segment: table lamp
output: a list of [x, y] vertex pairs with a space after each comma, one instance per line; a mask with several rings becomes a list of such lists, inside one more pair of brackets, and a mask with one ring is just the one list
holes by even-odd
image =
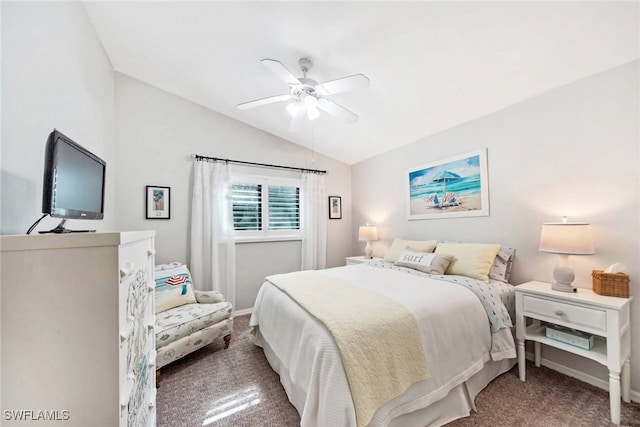
[[560, 254], [561, 258], [560, 262], [554, 269], [553, 276], [555, 281], [552, 285], [553, 290], [565, 292], [574, 292], [577, 290], [571, 284], [575, 278], [574, 270], [568, 265], [568, 255], [587, 255], [594, 254], [594, 248], [592, 238], [590, 225], [588, 223], [568, 222], [567, 218], [563, 217], [562, 222], [550, 223], [543, 223], [541, 231], [539, 249], [540, 251]]
[[359, 226], [359, 241], [366, 241], [365, 252], [365, 259], [372, 259], [372, 247], [371, 249], [370, 241], [374, 240], [378, 240], [377, 226], [368, 224], [365, 226]]

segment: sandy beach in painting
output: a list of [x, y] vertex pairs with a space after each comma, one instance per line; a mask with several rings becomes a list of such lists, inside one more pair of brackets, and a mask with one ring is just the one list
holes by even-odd
[[461, 196], [457, 198], [459, 206], [439, 207], [433, 206], [432, 203], [427, 203], [425, 199], [411, 200], [411, 215], [434, 214], [456, 212], [464, 212], [481, 209], [481, 197], [478, 193], [477, 195]]

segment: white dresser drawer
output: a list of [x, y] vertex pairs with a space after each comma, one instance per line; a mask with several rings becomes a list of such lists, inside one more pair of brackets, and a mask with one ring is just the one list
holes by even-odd
[[542, 316], [550, 321], [555, 321], [562, 322], [570, 327], [573, 326], [582, 328], [586, 327], [594, 331], [599, 331], [606, 333], [607, 329], [606, 320], [606, 311], [593, 308], [564, 303], [560, 302], [532, 296], [524, 295], [523, 300], [523, 308], [525, 313], [529, 313]]

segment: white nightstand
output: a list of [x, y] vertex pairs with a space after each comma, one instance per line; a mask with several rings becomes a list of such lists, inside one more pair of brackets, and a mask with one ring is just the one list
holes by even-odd
[[372, 259], [368, 259], [363, 256], [350, 256], [352, 257], [347, 257], [345, 258], [346, 262], [346, 265], [350, 265], [364, 263], [376, 261], [381, 261], [384, 259], [377, 257], [373, 257]]
[[[616, 424], [620, 424], [620, 396], [626, 402], [630, 402], [630, 303], [632, 299], [603, 296], [596, 294], [591, 290], [578, 288], [576, 293], [552, 291], [550, 283], [532, 281], [516, 287], [516, 334], [518, 342], [518, 359], [520, 380], [525, 381], [525, 340], [534, 340], [534, 350], [535, 366], [540, 367], [540, 347], [544, 344], [594, 360], [606, 366], [609, 370], [609, 382], [611, 421]], [[592, 350], [587, 350], [548, 338], [545, 333], [545, 326], [541, 321], [556, 324], [596, 335]], [[526, 324], [527, 318], [534, 320], [528, 327]]]

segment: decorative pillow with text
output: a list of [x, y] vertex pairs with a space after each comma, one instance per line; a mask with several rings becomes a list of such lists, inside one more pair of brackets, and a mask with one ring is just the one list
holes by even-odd
[[454, 258], [452, 255], [418, 252], [405, 249], [400, 254], [395, 262], [395, 265], [405, 267], [412, 268], [430, 274], [443, 275], [449, 265]]

